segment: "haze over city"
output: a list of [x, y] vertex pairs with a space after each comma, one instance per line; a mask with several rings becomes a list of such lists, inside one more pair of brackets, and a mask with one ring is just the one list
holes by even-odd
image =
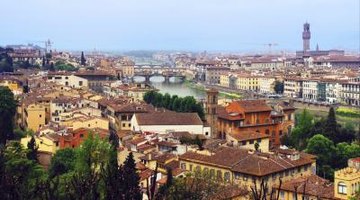
[[301, 49], [302, 45], [301, 37], [302, 25], [306, 21], [310, 23], [312, 32], [311, 47], [315, 48], [318, 43], [321, 49], [343, 49], [353, 51], [359, 51], [360, 42], [359, 29], [359, 1], [355, 0], [340, 1], [336, 0], [320, 0], [314, 1], [292, 0], [255, 1], [235, 0], [176, 0], [172, 1], [164, 0], [90, 0], [51, 0], [35, 0], [29, 1], [14, 0], [2, 2], [2, 9], [0, 16], [3, 20], [2, 29], [0, 33], [0, 45], [30, 43], [40, 40], [51, 39], [54, 43], [54, 48], [61, 50], [91, 50], [95, 48], [99, 50], [162, 50], [221, 51], [265, 51], [266, 47], [260, 44], [271, 43], [276, 43], [280, 44], [273, 50], [278, 51], [284, 50], [293, 51]]

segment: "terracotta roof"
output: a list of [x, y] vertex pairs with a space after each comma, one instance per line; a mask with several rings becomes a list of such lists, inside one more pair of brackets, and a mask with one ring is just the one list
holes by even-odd
[[[291, 192], [295, 192], [295, 188], [297, 188], [297, 193], [299, 194], [303, 194], [304, 192], [304, 186], [305, 188], [305, 194], [309, 196], [313, 196], [317, 197], [321, 199], [327, 199], [329, 200], [338, 199], [334, 197], [334, 186], [331, 182], [316, 175], [309, 175], [311, 176], [306, 176], [293, 179], [282, 183], [281, 188], [281, 190], [289, 191]], [[274, 186], [274, 188], [278, 188], [278, 186]]]
[[147, 179], [153, 175], [154, 173], [154, 171], [150, 169], [145, 169], [147, 170], [144, 170], [139, 173], [140, 181]]
[[243, 131], [237, 134], [234, 134], [230, 133], [230, 136], [234, 138], [238, 141], [246, 141], [251, 140], [264, 138], [268, 138], [269, 136], [265, 134], [253, 131]]
[[237, 113], [236, 112], [240, 113], [242, 111], [246, 112], [244, 113], [263, 112], [269, 111], [273, 110], [267, 105], [265, 100], [243, 100], [239, 101], [234, 101], [231, 103], [226, 107], [226, 111], [229, 113], [233, 112]]
[[203, 125], [203, 123], [197, 113], [186, 113], [166, 112], [156, 112], [152, 113], [139, 113], [135, 114], [135, 116], [139, 125]]
[[187, 152], [180, 156], [180, 160], [184, 160], [191, 161], [196, 163], [200, 163], [226, 168], [232, 170], [232, 171], [261, 177], [267, 175], [277, 172], [283, 171], [300, 166], [312, 164], [314, 160], [308, 157], [301, 154], [299, 159], [295, 160], [292, 160], [286, 156], [274, 155], [267, 153], [256, 153], [243, 149], [234, 148], [226, 147], [220, 147], [212, 156], [199, 154], [192, 152]]

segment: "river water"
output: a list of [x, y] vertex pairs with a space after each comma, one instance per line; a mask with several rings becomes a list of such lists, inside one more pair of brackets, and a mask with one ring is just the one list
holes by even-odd
[[[164, 83], [164, 77], [160, 76], [155, 76], [150, 79], [151, 84], [156, 88], [163, 94], [168, 93], [171, 95], [177, 95], [181, 97], [189, 96], [193, 96], [196, 99], [201, 100], [199, 99], [204, 99], [206, 95], [204, 91], [198, 90], [194, 88], [192, 88], [188, 86], [183, 82], [176, 79], [174, 77], [170, 78], [170, 82], [166, 83], [165, 81]], [[145, 80], [145, 77], [135, 76], [134, 79], [135, 82], [141, 82]]]

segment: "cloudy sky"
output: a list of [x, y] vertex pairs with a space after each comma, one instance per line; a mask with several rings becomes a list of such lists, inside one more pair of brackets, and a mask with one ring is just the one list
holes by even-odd
[[318, 42], [321, 49], [336, 48], [341, 48], [349, 50], [359, 50], [360, 42], [360, 5], [359, 0], [1, 0], [1, 12], [0, 45], [26, 43], [44, 40], [50, 38], [54, 43], [54, 47], [58, 49], [79, 50], [91, 50], [95, 48], [101, 50], [191, 50], [200, 51], [204, 50], [213, 51], [261, 51], [265, 49], [264, 43], [279, 43], [275, 50], [296, 50], [302, 48], [301, 32], [303, 23], [307, 20], [311, 25], [312, 38], [310, 43], [313, 49]]

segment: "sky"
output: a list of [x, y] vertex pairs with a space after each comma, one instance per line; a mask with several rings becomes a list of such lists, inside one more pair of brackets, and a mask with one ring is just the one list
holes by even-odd
[[60, 50], [107, 50], [115, 51], [138, 50], [161, 50], [222, 51], [234, 52], [253, 51], [268, 51], [267, 43], [276, 43], [279, 45], [273, 47], [273, 51], [293, 51], [302, 49], [302, 40], [301, 36], [303, 23], [309, 22], [311, 31], [311, 48], [315, 49], [317, 43], [321, 49], [340, 49], [360, 51], [360, 0], [354, 0], [1, 0], [1, 12], [0, 45], [33, 43], [49, 39], [54, 43], [53, 47]]

